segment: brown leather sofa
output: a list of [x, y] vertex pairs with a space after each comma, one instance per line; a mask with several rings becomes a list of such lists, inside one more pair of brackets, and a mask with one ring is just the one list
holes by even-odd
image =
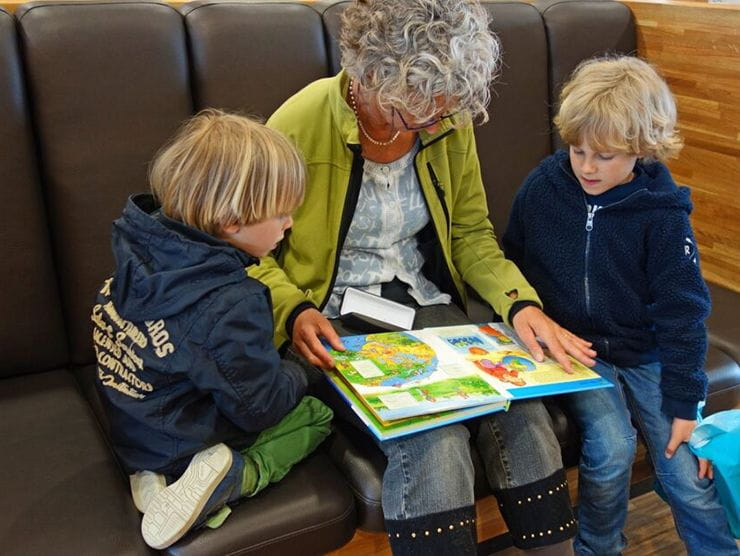
[[[268, 116], [281, 102], [310, 81], [336, 72], [339, 61], [335, 38], [344, 3], [203, 1], [187, 5], [180, 11], [154, 1], [30, 2], [11, 15], [0, 9], [0, 191], [6, 208], [0, 228], [0, 315], [0, 449], [3, 455], [0, 477], [0, 550], [5, 554], [150, 554], [140, 538], [138, 515], [129, 497], [127, 481], [109, 447], [92, 383], [94, 370], [89, 313], [95, 292], [112, 267], [108, 232], [129, 194], [146, 189], [146, 167], [153, 154], [183, 120], [202, 107], [211, 106]], [[628, 9], [610, 0], [537, 2], [485, 1], [503, 45], [504, 67], [492, 104], [492, 121], [476, 131], [493, 224], [502, 231], [513, 194], [527, 172], [557, 144], [548, 121], [558, 86], [579, 60], [603, 51], [635, 51], [635, 31]], [[340, 423], [329, 442], [299, 466], [282, 482], [238, 506], [222, 528], [192, 533], [167, 551], [173, 554], [244, 554], [324, 553], [349, 541], [356, 527], [381, 531], [380, 480], [385, 463], [379, 450], [362, 435]], [[715, 288], [708, 361], [711, 411], [740, 405], [740, 333], [737, 326], [738, 294]], [[550, 409], [569, 465], [574, 463], [578, 436], [556, 405]]]

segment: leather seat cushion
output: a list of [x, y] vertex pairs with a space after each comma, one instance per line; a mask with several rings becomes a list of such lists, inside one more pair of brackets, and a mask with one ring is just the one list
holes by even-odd
[[354, 534], [356, 525], [355, 505], [351, 491], [325, 452], [320, 448], [316, 452], [294, 467], [284, 479], [266, 489], [253, 498], [245, 499], [232, 508], [233, 512], [222, 526], [215, 530], [204, 529], [187, 535], [179, 542], [165, 552], [174, 555], [190, 555], [257, 554], [261, 556], [280, 555], [296, 553], [319, 554], [325, 553], [348, 542]]
[[152, 553], [136, 533], [139, 528], [140, 519], [128, 491], [128, 486], [71, 374], [63, 369], [0, 380], [0, 451], [3, 455], [3, 484], [0, 499], [0, 514], [4, 516], [0, 526], [3, 554], [48, 554], [55, 546], [67, 554], [147, 554]]
[[[253, 498], [244, 500], [232, 507], [233, 512], [222, 526], [216, 530], [203, 529], [185, 537], [166, 551], [171, 554], [186, 555], [212, 555], [258, 553], [262, 555], [289, 553], [289, 547], [301, 546], [309, 554], [324, 553], [348, 542], [353, 536], [356, 526], [355, 502], [349, 487], [327, 455], [327, 447], [332, 440], [331, 436], [314, 454], [293, 468], [283, 480], [269, 487]], [[77, 378], [90, 404], [107, 432], [108, 426], [94, 382], [94, 366], [87, 366], [76, 371]]]

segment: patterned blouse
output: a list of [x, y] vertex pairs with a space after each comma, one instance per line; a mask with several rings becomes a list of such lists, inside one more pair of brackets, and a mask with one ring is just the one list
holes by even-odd
[[351, 286], [380, 296], [382, 284], [397, 278], [409, 286], [408, 293], [419, 305], [448, 304], [451, 300], [449, 295], [442, 292], [420, 272], [425, 260], [418, 249], [416, 235], [429, 221], [429, 215], [414, 168], [413, 159], [419, 147], [418, 141], [411, 151], [399, 159], [390, 163], [378, 163], [365, 160], [361, 188], [356, 209], [341, 252], [335, 284], [329, 300], [323, 312], [330, 319], [338, 316], [344, 289]]

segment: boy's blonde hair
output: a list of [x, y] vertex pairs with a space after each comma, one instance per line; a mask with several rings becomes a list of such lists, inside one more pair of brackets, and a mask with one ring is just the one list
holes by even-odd
[[636, 57], [623, 56], [590, 59], [580, 64], [560, 93], [560, 108], [554, 122], [563, 140], [570, 145], [578, 145], [586, 141], [592, 148], [605, 152], [618, 151], [652, 160], [664, 161], [677, 155], [684, 144], [675, 127], [677, 118], [675, 101], [666, 83], [650, 64]]
[[305, 169], [301, 157], [287, 139], [278, 132], [248, 118], [214, 109], [207, 109], [200, 112], [181, 127], [172, 140], [159, 151], [150, 167], [149, 178], [151, 188], [165, 215], [217, 237], [224, 226], [253, 224], [278, 215], [289, 214], [303, 201], [305, 182]]

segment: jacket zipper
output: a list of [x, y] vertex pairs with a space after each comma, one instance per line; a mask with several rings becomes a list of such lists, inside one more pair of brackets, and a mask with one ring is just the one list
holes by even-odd
[[[584, 258], [584, 292], [587, 316], [591, 319], [593, 325], [593, 317], [591, 313], [589, 271], [589, 261], [591, 234], [593, 230], [595, 214], [598, 210], [611, 208], [617, 206], [646, 191], [646, 188], [641, 188], [615, 203], [605, 206], [589, 205], [584, 192], [583, 195], [584, 204], [587, 210], [587, 216], [585, 228], [587, 233]], [[577, 178], [569, 171], [563, 163], [559, 163], [559, 167], [580, 189], [581, 185]], [[610, 349], [608, 338], [602, 338], [607, 353], [600, 356], [604, 357], [608, 357]]]
[[[443, 242], [432, 219], [432, 227], [437, 240], [442, 259], [442, 265], [446, 274], [446, 280], [452, 288], [452, 292], [444, 292], [451, 294], [457, 307], [466, 308], [463, 302], [462, 293], [458, 291], [450, 270], [444, 257]], [[446, 229], [449, 229], [451, 224], [448, 210], [444, 200], [445, 195], [443, 190], [432, 167], [431, 162], [427, 162], [427, 168], [435, 191], [442, 206], [444, 215], [446, 220]], [[417, 164], [416, 159], [422, 151], [438, 141], [451, 134], [454, 130], [450, 129], [430, 142], [421, 146], [414, 159], [414, 169], [420, 188], [422, 183]], [[430, 215], [432, 214], [428, 199], [423, 193], [422, 187], [422, 193]]]
[[[623, 199], [615, 203], [605, 206], [589, 205], [584, 193], [583, 199], [587, 212], [587, 216], [585, 228], [587, 233], [584, 257], [584, 291], [587, 316], [592, 319], [590, 300], [589, 261], [591, 234], [593, 230], [595, 213], [600, 209], [611, 208], [619, 205], [623, 203], [647, 189], [643, 188], [632, 193]], [[565, 174], [574, 181], [580, 189], [581, 185], [577, 178], [562, 164], [558, 164]]]
[[445, 218], [446, 228], [449, 229], [450, 227], [450, 218], [446, 203], [445, 202], [445, 194], [443, 190], [433, 169], [431, 162], [427, 162], [427, 168], [433, 185], [436, 192], [444, 213]]
[[594, 225], [594, 219], [596, 211], [603, 209], [607, 209], [618, 206], [635, 196], [642, 193], [645, 189], [639, 189], [618, 202], [605, 206], [589, 205], [584, 194], [584, 203], [587, 209], [587, 218], [585, 228], [587, 233], [586, 238], [585, 254], [584, 283], [586, 310], [589, 318], [593, 318], [591, 314], [590, 295], [589, 268], [589, 260], [591, 236]]
[[333, 265], [332, 276], [326, 293], [319, 307], [319, 311], [323, 311], [331, 296], [337, 276], [339, 264], [342, 248], [351, 224], [359, 197], [362, 181], [364, 163], [364, 159], [362, 158], [360, 145], [350, 144], [347, 146], [353, 153], [353, 157], [348, 187], [341, 218], [340, 225], [337, 248]]
[[587, 233], [586, 237], [584, 269], [584, 286], [586, 309], [587, 315], [591, 318], [590, 294], [589, 273], [589, 259], [590, 249], [591, 233], [593, 229], [593, 224], [596, 211], [604, 207], [602, 207], [595, 204], [591, 205], [586, 204], [587, 212], [587, 218], [585, 228]]

